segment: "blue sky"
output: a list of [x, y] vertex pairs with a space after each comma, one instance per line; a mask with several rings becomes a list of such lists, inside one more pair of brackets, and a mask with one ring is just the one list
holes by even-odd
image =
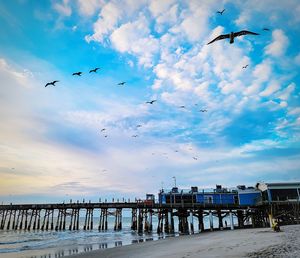
[[[295, 0], [280, 2], [274, 0], [260, 1], [212, 1], [136, 0], [106, 1], [102, 0], [46, 1], [15, 0], [0, 2], [0, 153], [0, 195], [3, 202], [56, 201], [72, 198], [89, 198], [96, 201], [100, 197], [143, 197], [146, 192], [156, 193], [162, 185], [167, 188], [172, 187], [174, 175], [180, 187], [185, 188], [195, 185], [202, 187], [214, 187], [217, 183], [229, 187], [241, 184], [253, 185], [259, 181], [287, 181], [300, 180], [299, 128], [300, 124], [299, 88], [300, 44], [300, 2]], [[244, 29], [257, 32], [259, 36], [247, 36], [236, 38], [234, 45], [225, 40], [206, 45], [209, 41], [220, 34]], [[43, 87], [46, 83], [55, 80], [60, 80], [55, 86]], [[89, 74], [89, 70], [95, 67], [102, 68], [95, 74]], [[82, 77], [73, 77], [72, 72], [83, 71]], [[215, 12], [224, 8], [225, 12], [221, 16]], [[157, 100], [153, 105], [145, 103], [151, 100]], [[126, 80], [124, 87], [116, 85]]]

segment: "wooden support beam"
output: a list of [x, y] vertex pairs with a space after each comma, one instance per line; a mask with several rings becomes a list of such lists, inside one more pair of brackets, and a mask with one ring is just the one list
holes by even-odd
[[11, 219], [12, 215], [12, 210], [8, 210], [9, 214], [9, 216], [6, 229], [9, 230], [10, 228]]
[[132, 211], [131, 227], [132, 230], [137, 230], [137, 209], [135, 208], [133, 208]]

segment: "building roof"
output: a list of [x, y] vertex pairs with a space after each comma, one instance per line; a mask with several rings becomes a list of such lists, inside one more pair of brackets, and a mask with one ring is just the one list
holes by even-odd
[[289, 189], [300, 188], [300, 182], [281, 182], [267, 183], [263, 182], [265, 183], [257, 183], [257, 188], [263, 191], [267, 190], [268, 189]]

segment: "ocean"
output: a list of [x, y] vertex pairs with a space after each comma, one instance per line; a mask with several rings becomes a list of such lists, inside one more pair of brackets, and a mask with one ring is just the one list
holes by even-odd
[[[153, 220], [153, 232], [140, 234], [130, 229], [131, 223], [131, 217], [123, 217], [122, 221], [123, 227], [121, 231], [113, 231], [114, 220], [113, 216], [108, 218], [108, 230], [99, 232], [97, 227], [99, 218], [94, 220], [95, 229], [86, 231], [82, 230], [84, 218], [80, 218], [80, 230], [76, 231], [71, 231], [67, 230], [63, 231], [44, 231], [38, 230], [32, 231], [19, 230], [15, 231], [11, 230], [0, 230], [0, 258], [53, 258], [69, 256], [69, 255], [101, 249], [107, 248], [111, 248], [124, 245], [128, 245], [140, 242], [158, 240], [162, 238], [179, 236], [176, 217], [175, 218], [175, 234], [156, 234], [157, 219], [154, 215]], [[206, 216], [204, 220], [204, 225], [207, 230], [209, 227], [209, 222]], [[194, 223], [195, 233], [197, 233], [198, 224], [196, 219], [194, 219]], [[218, 228], [218, 222], [216, 218], [214, 218], [214, 227]], [[227, 222], [230, 225], [229, 219], [224, 218]], [[191, 216], [188, 220], [191, 221]]]

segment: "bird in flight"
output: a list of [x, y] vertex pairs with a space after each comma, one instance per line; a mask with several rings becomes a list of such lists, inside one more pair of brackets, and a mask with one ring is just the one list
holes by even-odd
[[185, 108], [185, 106], [183, 105], [178, 108]]
[[60, 82], [57, 80], [50, 82], [45, 85], [46, 88], [48, 86], [51, 85], [55, 86], [55, 83]]
[[244, 69], [248, 67], [249, 65], [248, 64], [242, 67]]
[[216, 41], [228, 38], [230, 39], [230, 44], [234, 43], [234, 38], [239, 36], [248, 35], [260, 35], [257, 33], [245, 30], [241, 30], [243, 31], [236, 32], [232, 32], [228, 34], [226, 34], [220, 35], [208, 43], [207, 44], [207, 45], [212, 43]]
[[117, 84], [118, 85], [123, 85], [127, 82], [125, 82], [124, 81]]
[[139, 124], [135, 127], [139, 128], [143, 126], [142, 125]]
[[264, 31], [270, 31], [270, 29], [268, 28], [263, 28]]
[[107, 129], [104, 128], [100, 130], [102, 131], [101, 132], [105, 131]]
[[106, 138], [109, 136], [107, 135], [103, 136]]
[[203, 109], [199, 110], [199, 112], [207, 112], [207, 110], [206, 109]]
[[139, 136], [137, 135], [132, 135], [132, 137], [136, 138], [137, 137]]
[[197, 157], [193, 157], [194, 160], [197, 160]]
[[76, 72], [71, 75], [73, 76], [78, 75], [76, 76], [81, 76], [82, 72]]
[[55, 82], [56, 83], [60, 81], [52, 81], [54, 82], [49, 82], [44, 86], [46, 87], [50, 85], [51, 85], [55, 86]]
[[220, 14], [221, 16], [225, 10], [224, 8], [222, 11], [217, 11], [216, 13]]
[[97, 70], [101, 69], [97, 67], [97, 68], [90, 70], [89, 73], [93, 73], [92, 72], [96, 73], [97, 71]]
[[150, 100], [152, 101], [147, 101], [146, 104], [152, 104], [157, 101], [155, 100]]

